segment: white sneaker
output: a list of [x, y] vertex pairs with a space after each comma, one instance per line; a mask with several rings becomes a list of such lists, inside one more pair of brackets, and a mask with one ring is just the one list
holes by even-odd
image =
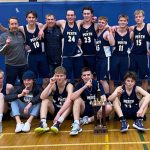
[[21, 132], [23, 127], [24, 127], [24, 123], [17, 123], [16, 126], [15, 132], [17, 133]]
[[26, 122], [23, 127], [22, 130], [24, 132], [29, 132], [30, 130], [31, 124], [28, 122]]

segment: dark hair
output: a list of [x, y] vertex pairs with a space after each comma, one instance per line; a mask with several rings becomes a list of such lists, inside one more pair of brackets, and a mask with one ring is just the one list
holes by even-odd
[[85, 6], [87, 7], [83, 7], [82, 12], [82, 14], [84, 10], [90, 10], [93, 15], [94, 11], [92, 7], [90, 6]]
[[90, 71], [92, 73], [91, 69], [88, 67], [84, 67], [83, 69], [82, 67], [81, 73], [88, 71]]
[[31, 14], [36, 18], [37, 18], [37, 13], [34, 11], [31, 10], [26, 13], [26, 19], [30, 13]]
[[18, 24], [19, 22], [19, 21], [17, 17], [13, 16], [8, 19], [8, 23], [10, 23], [10, 20], [13, 19], [17, 20]]
[[124, 14], [120, 14], [118, 17], [118, 21], [120, 18], [126, 18], [128, 22], [129, 18], [128, 15]]
[[131, 78], [132, 79], [136, 82], [137, 79], [136, 74], [135, 72], [129, 71], [124, 75], [123, 82], [124, 80], [124, 83], [127, 78]]

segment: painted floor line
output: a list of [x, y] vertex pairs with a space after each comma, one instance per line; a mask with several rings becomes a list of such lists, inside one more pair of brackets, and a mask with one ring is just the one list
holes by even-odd
[[[9, 133], [2, 133], [2, 135], [9, 135], [13, 134], [11, 135], [15, 134], [17, 135], [20, 134], [28, 134], [26, 135], [31, 134], [39, 134], [34, 132], [24, 133], [17, 133], [11, 132]], [[121, 132], [120, 131], [119, 129], [108, 129], [108, 133], [111, 132], [119, 132], [117, 131]], [[68, 133], [71, 131], [69, 130], [67, 131], [59, 131], [59, 133]], [[84, 128], [82, 132], [93, 132], [93, 130], [84, 130]], [[136, 131], [136, 129], [128, 129], [128, 131]], [[51, 132], [46, 132], [45, 134], [49, 133], [50, 134], [54, 134]], [[150, 129], [146, 129], [145, 133], [146, 131], [150, 131]]]
[[59, 147], [74, 146], [91, 146], [104, 145], [108, 144], [109, 145], [128, 145], [139, 144], [137, 145], [144, 144], [150, 144], [150, 142], [111, 142], [107, 143], [104, 142], [100, 143], [79, 143], [65, 144], [52, 144], [38, 145], [25, 145], [11, 146], [0, 146], [0, 148], [10, 148], [8, 149], [13, 148], [11, 149], [18, 148], [30, 148], [35, 147], [33, 148], [38, 147]]
[[105, 146], [105, 150], [109, 150], [109, 145], [106, 143], [109, 143], [109, 135], [107, 133], [105, 136], [105, 141], [106, 145]]

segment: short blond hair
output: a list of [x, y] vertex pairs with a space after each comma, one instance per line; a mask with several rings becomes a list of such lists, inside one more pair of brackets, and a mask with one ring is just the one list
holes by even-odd
[[54, 70], [55, 74], [62, 74], [66, 75], [66, 69], [64, 67], [60, 66], [59, 65], [56, 69], [55, 67], [55, 72]]
[[135, 10], [134, 13], [134, 15], [137, 15], [141, 13], [144, 17], [144, 11], [142, 10]]
[[104, 16], [101, 16], [97, 19], [100, 20], [104, 20], [106, 23], [107, 25], [108, 21], [108, 18]]

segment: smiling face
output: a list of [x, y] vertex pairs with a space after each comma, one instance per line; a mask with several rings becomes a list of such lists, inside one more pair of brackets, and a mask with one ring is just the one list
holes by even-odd
[[75, 12], [72, 10], [68, 10], [67, 13], [66, 18], [69, 24], [70, 23], [74, 23], [75, 19], [76, 19]]
[[32, 89], [34, 81], [33, 79], [24, 79], [23, 81], [24, 85], [28, 90]]
[[14, 18], [10, 18], [9, 21], [9, 27], [10, 31], [14, 32], [18, 31], [18, 25], [19, 27], [18, 20]]
[[118, 21], [119, 27], [124, 28], [126, 27], [128, 23], [128, 19], [125, 17], [120, 17]]
[[55, 26], [56, 22], [56, 20], [54, 16], [52, 15], [47, 15], [46, 18], [46, 23], [48, 27], [53, 28]]
[[105, 28], [107, 24], [107, 22], [105, 20], [101, 19], [99, 19], [98, 22], [98, 29], [101, 30], [105, 29]]
[[83, 73], [82, 71], [82, 76], [81, 77], [84, 82], [85, 83], [86, 83], [93, 78], [93, 76], [91, 72], [92, 71], [84, 71]]
[[37, 20], [36, 16], [32, 13], [30, 13], [28, 14], [26, 19], [29, 25], [35, 25]]
[[93, 15], [90, 10], [85, 10], [87, 9], [83, 10], [83, 17], [85, 22], [91, 22], [92, 20]]

